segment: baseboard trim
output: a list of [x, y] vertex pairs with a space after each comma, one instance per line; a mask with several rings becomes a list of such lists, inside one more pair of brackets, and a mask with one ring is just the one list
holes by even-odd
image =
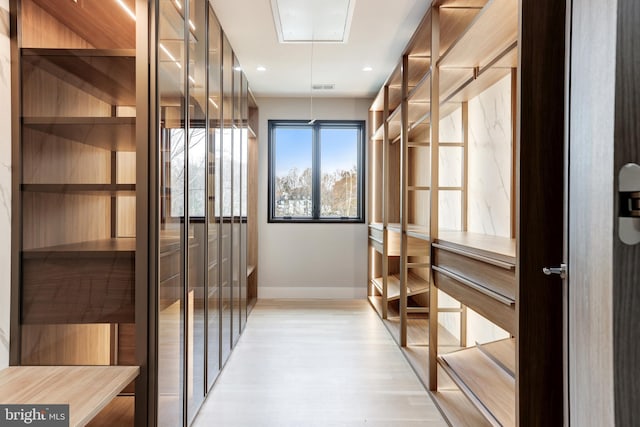
[[263, 299], [365, 299], [367, 296], [367, 290], [365, 286], [357, 287], [276, 287], [258, 286], [258, 298]]

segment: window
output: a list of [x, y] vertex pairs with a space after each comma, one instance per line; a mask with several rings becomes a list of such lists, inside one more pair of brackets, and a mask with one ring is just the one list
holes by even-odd
[[364, 222], [364, 121], [317, 121], [311, 124], [305, 121], [283, 121], [269, 120], [269, 222]]

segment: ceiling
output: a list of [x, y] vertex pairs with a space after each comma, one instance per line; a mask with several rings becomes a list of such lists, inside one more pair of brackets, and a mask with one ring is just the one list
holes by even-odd
[[[398, 63], [403, 50], [432, 2], [424, 0], [356, 0], [348, 41], [344, 43], [313, 43], [313, 70], [311, 70], [312, 43], [279, 43], [273, 16], [271, 0], [210, 0], [216, 13], [247, 76], [255, 97], [305, 97], [310, 95], [311, 77], [313, 71], [313, 85], [335, 84], [334, 90], [313, 90], [313, 97], [373, 97]], [[257, 71], [258, 66], [266, 67], [266, 71]], [[362, 71], [366, 67], [371, 67], [372, 71]], [[324, 0], [313, 0], [321, 4]]]

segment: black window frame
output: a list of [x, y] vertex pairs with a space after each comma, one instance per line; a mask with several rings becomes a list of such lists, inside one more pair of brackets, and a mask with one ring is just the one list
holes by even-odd
[[[362, 120], [317, 120], [312, 123], [305, 120], [268, 120], [268, 223], [319, 223], [328, 224], [335, 223], [356, 224], [365, 222], [365, 170], [366, 146], [365, 142], [366, 134], [366, 122]], [[289, 126], [294, 127], [308, 127], [312, 129], [312, 217], [279, 217], [275, 215], [275, 133], [276, 129]], [[320, 128], [341, 128], [358, 128], [357, 166], [358, 170], [357, 178], [358, 190], [358, 205], [356, 217], [320, 217], [321, 199], [321, 165]]]

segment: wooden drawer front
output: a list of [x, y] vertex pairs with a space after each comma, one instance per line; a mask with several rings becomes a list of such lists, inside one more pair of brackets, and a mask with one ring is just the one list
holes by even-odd
[[104, 257], [88, 257], [84, 259], [60, 257], [23, 259], [23, 269], [22, 322], [26, 324], [30, 323], [53, 324], [85, 323], [134, 323], [135, 281], [135, 260], [131, 254], [115, 254]]
[[[415, 256], [424, 257], [429, 256], [429, 242], [412, 236], [408, 236], [407, 246], [408, 252], [407, 256]], [[388, 232], [388, 238], [389, 242], [388, 247], [388, 256], [401, 256], [401, 234], [397, 232]]]
[[438, 267], [434, 267], [433, 271], [435, 282], [435, 286], [497, 325], [515, 336], [516, 330], [516, 317], [515, 304], [509, 305], [503, 303], [457, 280], [449, 274], [439, 270]]
[[412, 256], [425, 257], [430, 255], [430, 246], [428, 241], [413, 237], [409, 236], [408, 239], [408, 256]]
[[383, 241], [383, 230], [371, 227], [369, 227], [369, 236], [374, 239], [376, 240]]
[[383, 251], [383, 247], [382, 240], [378, 240], [370, 236], [369, 238], [369, 242], [372, 247], [381, 254]]
[[[516, 285], [515, 266], [510, 265], [501, 261], [488, 259], [484, 260], [474, 254], [464, 255], [459, 251], [453, 252], [441, 246], [434, 246], [434, 265], [445, 269], [480, 285], [515, 302], [516, 296]], [[473, 256], [477, 258], [471, 258]]]

